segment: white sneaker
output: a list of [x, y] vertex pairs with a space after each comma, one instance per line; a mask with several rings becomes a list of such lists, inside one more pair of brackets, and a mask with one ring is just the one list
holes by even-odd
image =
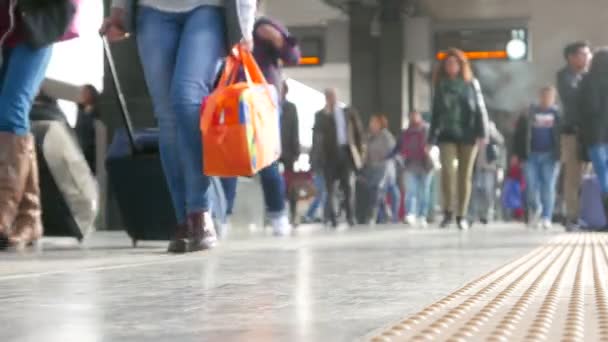
[[542, 213], [538, 212], [533, 214], [529, 217], [528, 227], [531, 228], [541, 228], [542, 226], [541, 218], [541, 214]]
[[426, 218], [424, 217], [420, 217], [418, 223], [419, 227], [423, 229], [429, 228], [428, 227], [428, 223]]
[[543, 219], [541, 223], [542, 228], [546, 230], [551, 229], [552, 227], [552, 221], [549, 219]]
[[411, 226], [415, 226], [416, 224], [416, 217], [413, 215], [407, 215], [405, 220], [407, 225]]
[[271, 219], [271, 223], [273, 230], [273, 235], [281, 237], [290, 235], [292, 230], [292, 226], [290, 225], [289, 220], [287, 215], [281, 215], [281, 216]]

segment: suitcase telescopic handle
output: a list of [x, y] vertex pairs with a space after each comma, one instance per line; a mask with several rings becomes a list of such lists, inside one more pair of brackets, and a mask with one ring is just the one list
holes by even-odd
[[135, 142], [133, 126], [125, 97], [121, 86], [112, 51], [109, 43], [106, 37], [102, 35], [103, 46], [110, 71], [117, 98], [118, 99], [120, 111], [126, 130], [132, 154], [136, 154], [139, 150]]

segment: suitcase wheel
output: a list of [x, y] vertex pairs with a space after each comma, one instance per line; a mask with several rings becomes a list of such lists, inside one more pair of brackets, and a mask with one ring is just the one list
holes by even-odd
[[138, 240], [134, 239], [132, 239], [132, 247], [135, 248], [137, 247]]

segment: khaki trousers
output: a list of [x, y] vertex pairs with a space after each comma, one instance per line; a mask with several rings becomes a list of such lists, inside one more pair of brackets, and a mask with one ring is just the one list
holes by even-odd
[[580, 190], [583, 173], [585, 169], [586, 163], [580, 160], [579, 156], [580, 150], [580, 146], [576, 135], [565, 134], [560, 137], [561, 151], [561, 160], [563, 164], [563, 193], [566, 211], [566, 218], [569, 220], [574, 220], [578, 219], [580, 208], [579, 194]]
[[[442, 183], [442, 193], [443, 211], [451, 213], [456, 213], [458, 217], [466, 217], [470, 200], [472, 185], [472, 178], [477, 152], [477, 145], [455, 144], [450, 143], [448, 144], [440, 144], [440, 159], [442, 167], [441, 171]], [[455, 161], [458, 162], [456, 167]]]

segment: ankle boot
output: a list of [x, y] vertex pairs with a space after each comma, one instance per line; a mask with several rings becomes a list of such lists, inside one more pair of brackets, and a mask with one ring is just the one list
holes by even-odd
[[185, 224], [178, 224], [175, 229], [173, 237], [169, 244], [168, 249], [168, 253], [179, 254], [188, 253], [188, 225], [184, 223]]
[[40, 191], [39, 184], [38, 167], [34, 140], [31, 138], [31, 145], [28, 149], [28, 154], [29, 172], [28, 172], [21, 201], [14, 224], [14, 229], [10, 236], [10, 243], [18, 248], [22, 248], [33, 244], [43, 236], [43, 228], [41, 216]]
[[192, 252], [209, 249], [215, 247], [217, 240], [216, 232], [211, 214], [207, 211], [203, 212], [188, 214], [188, 237], [189, 251]]
[[0, 132], [0, 241], [3, 241], [2, 245], [6, 248], [11, 234], [22, 198], [27, 176], [30, 170], [29, 151], [33, 145], [33, 139], [31, 135], [21, 136], [5, 132]]

